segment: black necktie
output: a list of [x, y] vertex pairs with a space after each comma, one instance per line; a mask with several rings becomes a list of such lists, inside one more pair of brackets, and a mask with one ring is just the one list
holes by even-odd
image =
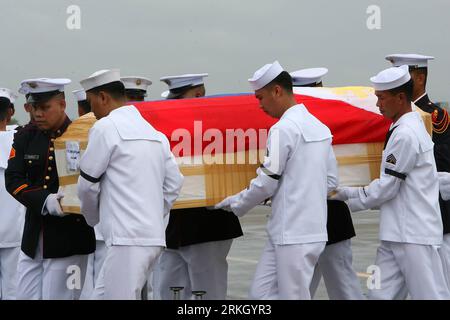
[[388, 142], [393, 132], [397, 126], [394, 126], [393, 128], [389, 130], [386, 136], [386, 138], [384, 144], [383, 150], [385, 149]]

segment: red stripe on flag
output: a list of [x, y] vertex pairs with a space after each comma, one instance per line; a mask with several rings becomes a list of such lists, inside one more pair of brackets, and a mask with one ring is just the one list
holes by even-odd
[[[202, 150], [212, 142], [202, 140], [202, 136], [208, 129], [216, 129], [220, 131], [225, 139], [227, 130], [244, 129], [268, 129], [279, 120], [270, 117], [262, 111], [256, 98], [252, 95], [231, 95], [233, 96], [210, 97], [191, 99], [154, 101], [136, 103], [134, 104], [145, 119], [157, 129], [165, 134], [171, 143], [172, 148], [180, 142], [171, 140], [173, 132], [177, 129], [184, 129], [192, 135], [191, 147], [197, 155], [200, 148], [195, 148], [194, 141], [200, 139], [202, 146]], [[353, 106], [343, 101], [322, 99], [308, 96], [296, 95], [297, 102], [304, 104], [309, 111], [322, 122], [329, 127], [333, 135], [333, 144], [341, 144], [376, 142], [384, 141], [390, 122], [380, 115]], [[197, 128], [193, 127], [196, 121], [201, 121], [201, 131], [197, 123]], [[248, 141], [246, 141], [245, 149], [249, 148]]]

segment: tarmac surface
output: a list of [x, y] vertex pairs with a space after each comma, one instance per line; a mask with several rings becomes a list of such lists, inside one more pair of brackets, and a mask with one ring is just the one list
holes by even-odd
[[[265, 229], [267, 218], [270, 213], [270, 207], [258, 206], [252, 210], [240, 219], [244, 234], [242, 237], [235, 239], [227, 259], [229, 264], [228, 283], [228, 292], [227, 299], [248, 299], [248, 292], [259, 258], [267, 239], [267, 234]], [[375, 262], [376, 250], [379, 244], [378, 235], [379, 211], [364, 211], [352, 215], [354, 225], [356, 233], [356, 237], [352, 238], [353, 262], [353, 266], [358, 275], [363, 293], [367, 294], [367, 268]], [[326, 289], [322, 279], [314, 299], [317, 300], [328, 300]]]

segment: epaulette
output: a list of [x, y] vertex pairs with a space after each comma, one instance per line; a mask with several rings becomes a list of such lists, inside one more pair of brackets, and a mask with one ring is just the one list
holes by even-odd
[[447, 110], [443, 109], [432, 103], [430, 103], [434, 110], [431, 115], [433, 126], [433, 132], [437, 134], [441, 134], [447, 131], [448, 128], [450, 123], [448, 114]]

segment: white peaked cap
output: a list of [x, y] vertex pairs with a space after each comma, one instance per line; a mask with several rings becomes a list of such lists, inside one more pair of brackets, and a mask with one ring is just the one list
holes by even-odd
[[83, 101], [87, 99], [85, 90], [82, 89], [73, 91], [72, 92], [77, 100], [78, 101]]
[[52, 79], [48, 78], [39, 78], [35, 79], [26, 79], [21, 82], [21, 87], [18, 91], [23, 94], [36, 93], [42, 93], [49, 92], [57, 90], [63, 92], [64, 90], [64, 86], [71, 83], [71, 79], [61, 78]]
[[402, 65], [406, 65], [416, 67], [428, 67], [428, 62], [429, 60], [433, 60], [435, 58], [432, 56], [428, 56], [417, 54], [390, 54], [385, 57], [386, 60], [390, 61], [393, 65], [394, 67], [398, 67]]
[[[179, 88], [187, 86], [195, 86], [199, 85], [204, 84], [204, 77], [208, 77], [208, 73], [202, 73], [200, 74], [187, 74], [172, 76], [168, 76], [162, 77], [161, 76], [160, 81], [164, 82], [168, 85], [169, 89], [170, 90]], [[167, 98], [170, 92], [168, 91], [164, 91], [161, 95], [161, 97], [166, 98]]]
[[309, 68], [307, 69], [303, 69], [295, 71], [291, 73], [290, 74], [292, 78], [294, 87], [295, 86], [299, 86], [311, 84], [316, 83], [316, 84], [321, 82], [323, 77], [324, 76], [328, 73], [328, 69], [326, 68]]
[[409, 71], [408, 65], [403, 65], [399, 67], [392, 67], [384, 70], [380, 72], [375, 76], [370, 78], [370, 82], [371, 81], [375, 90], [379, 91], [383, 91], [392, 89], [397, 88], [408, 82], [411, 78]]
[[122, 81], [125, 87], [125, 89], [142, 90], [147, 91], [148, 86], [152, 84], [151, 80], [144, 77], [128, 76], [126, 77], [121, 77], [121, 81]]
[[284, 71], [284, 70], [277, 60], [271, 64], [267, 64], [262, 67], [255, 72], [252, 78], [248, 79], [250, 85], [254, 91], [261, 89], [273, 80]]
[[9, 89], [5, 88], [0, 88], [0, 97], [3, 97], [9, 99], [12, 104], [14, 103], [18, 96]]
[[83, 87], [85, 91], [87, 91], [97, 87], [99, 87], [106, 84], [118, 81], [122, 81], [120, 79], [120, 70], [118, 69], [112, 69], [110, 70], [102, 70], [94, 72], [94, 73], [87, 78], [83, 80], [80, 81], [81, 86]]

